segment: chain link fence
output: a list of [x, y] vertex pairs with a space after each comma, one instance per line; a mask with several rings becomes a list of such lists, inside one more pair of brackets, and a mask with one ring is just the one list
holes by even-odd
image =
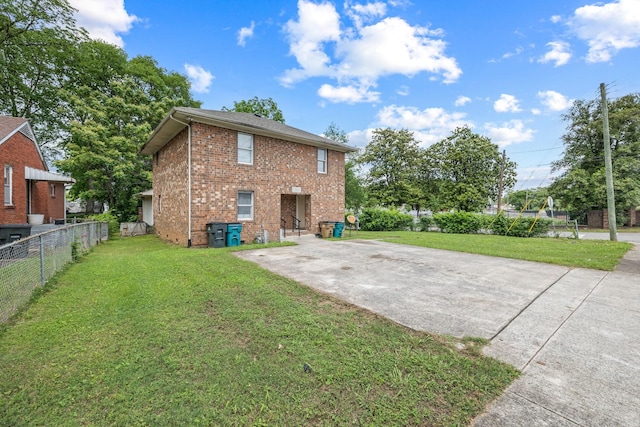
[[48, 280], [68, 263], [72, 261], [74, 255], [84, 253], [101, 242], [108, 239], [108, 223], [88, 222], [59, 228], [22, 239], [4, 246], [0, 247], [0, 322], [5, 322], [29, 301], [35, 289], [45, 285]]

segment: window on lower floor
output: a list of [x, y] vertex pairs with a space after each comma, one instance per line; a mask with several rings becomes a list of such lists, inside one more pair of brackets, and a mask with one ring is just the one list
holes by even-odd
[[13, 205], [12, 200], [12, 178], [13, 170], [12, 166], [6, 165], [4, 167], [4, 205], [9, 206]]
[[327, 151], [326, 149], [318, 148], [317, 153], [317, 169], [318, 173], [327, 173]]
[[238, 220], [253, 220], [254, 200], [254, 193], [249, 191], [239, 191], [238, 194]]
[[50, 184], [50, 195], [51, 197], [55, 197], [56, 196], [55, 185], [56, 184]]

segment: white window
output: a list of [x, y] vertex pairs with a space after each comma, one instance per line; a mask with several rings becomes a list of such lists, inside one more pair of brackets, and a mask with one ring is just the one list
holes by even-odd
[[318, 148], [317, 153], [317, 169], [318, 173], [327, 173], [327, 151], [326, 149]]
[[55, 184], [50, 184], [50, 195], [51, 197], [55, 197], [56, 195], [55, 188]]
[[4, 206], [12, 206], [12, 176], [13, 170], [12, 166], [6, 165], [4, 167]]
[[238, 132], [238, 163], [253, 165], [253, 135]]
[[253, 220], [254, 196], [253, 192], [243, 191], [238, 192], [238, 220]]

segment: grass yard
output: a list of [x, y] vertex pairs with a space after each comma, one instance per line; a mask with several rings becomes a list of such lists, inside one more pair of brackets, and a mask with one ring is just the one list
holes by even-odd
[[348, 228], [344, 234], [345, 238], [377, 239], [389, 242], [440, 249], [547, 263], [567, 266], [612, 271], [626, 252], [634, 246], [629, 243], [592, 240], [579, 240], [563, 238], [524, 238], [477, 234], [451, 234], [435, 232], [413, 232], [409, 231], [397, 232], [358, 232], [352, 231], [350, 238]]
[[14, 321], [0, 331], [0, 425], [373, 425], [466, 425], [519, 374], [516, 370], [498, 361], [480, 356], [481, 340], [466, 339], [464, 350], [457, 350], [455, 340], [416, 332], [271, 273], [233, 256], [231, 249], [187, 249], [166, 244], [151, 236], [114, 240], [96, 247], [90, 254], [66, 270]]

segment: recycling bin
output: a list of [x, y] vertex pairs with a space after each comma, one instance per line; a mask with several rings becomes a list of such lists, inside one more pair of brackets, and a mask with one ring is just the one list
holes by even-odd
[[334, 226], [333, 235], [333, 237], [340, 238], [342, 237], [344, 228], [345, 226], [344, 222], [336, 222]]
[[227, 223], [219, 222], [206, 223], [206, 228], [209, 238], [209, 247], [218, 248], [225, 247], [226, 241], [225, 242], [227, 227]]
[[231, 247], [240, 246], [241, 242], [241, 238], [242, 224], [240, 223], [228, 223], [226, 230], [226, 246]]

